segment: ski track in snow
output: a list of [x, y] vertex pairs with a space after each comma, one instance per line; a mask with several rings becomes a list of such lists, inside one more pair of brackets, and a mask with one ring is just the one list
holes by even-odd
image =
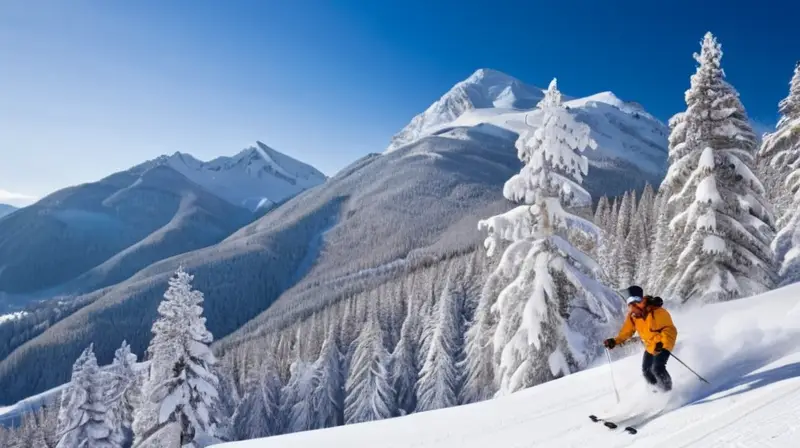
[[[594, 368], [508, 396], [472, 405], [416, 414], [393, 419], [271, 438], [218, 445], [227, 448], [393, 447], [444, 448], [499, 447], [593, 447], [606, 448], [629, 447], [675, 448], [694, 447], [800, 447], [800, 342], [800, 283], [759, 296], [703, 308], [673, 313], [679, 333], [675, 354], [710, 381], [712, 385], [702, 383], [673, 358], [667, 366], [676, 387], [668, 396], [654, 395], [644, 383], [640, 373], [640, 353], [613, 362], [612, 366], [623, 403], [616, 405], [608, 367], [602, 357]], [[588, 418], [590, 414], [605, 416], [636, 415], [624, 421], [637, 423], [638, 435], [629, 435], [620, 428], [612, 431]]]

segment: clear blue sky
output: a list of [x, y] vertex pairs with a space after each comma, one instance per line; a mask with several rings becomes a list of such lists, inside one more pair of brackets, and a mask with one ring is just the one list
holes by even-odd
[[164, 153], [184, 151], [203, 159], [232, 154], [258, 139], [331, 175], [365, 153], [382, 151], [394, 133], [453, 85], [481, 67], [495, 68], [541, 87], [556, 75], [564, 92], [577, 97], [610, 89], [623, 99], [637, 101], [663, 120], [681, 109], [701, 37], [707, 29], [718, 35], [725, 52], [723, 63], [730, 81], [737, 87], [752, 118], [764, 126], [776, 121], [776, 103], [785, 96], [795, 60], [800, 59], [800, 2], [686, 1], [659, 2], [599, 1], [447, 1], [425, 0], [215, 1], [197, 0], [145, 1], [7, 0], [0, 3], [0, 200], [25, 196], [39, 197], [64, 186], [97, 179]]

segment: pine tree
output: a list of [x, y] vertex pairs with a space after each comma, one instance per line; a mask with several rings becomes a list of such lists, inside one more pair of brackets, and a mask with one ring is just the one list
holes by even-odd
[[346, 385], [345, 412], [345, 422], [350, 424], [385, 419], [396, 415], [396, 410], [394, 404], [394, 393], [389, 376], [389, 355], [383, 343], [383, 338], [375, 310], [371, 310], [364, 326], [355, 342], [354, 356], [350, 368], [350, 372]]
[[[123, 440], [121, 432], [116, 431], [109, 419], [108, 410], [105, 403], [104, 390], [104, 382], [101, 376], [93, 350], [91, 344], [74, 363], [71, 382], [62, 395], [62, 405], [59, 415], [57, 448], [90, 447], [104, 447], [113, 448], [122, 446]], [[32, 433], [27, 437], [33, 437]]]
[[631, 230], [626, 239], [624, 249], [625, 253], [623, 259], [625, 263], [629, 263], [624, 268], [630, 275], [627, 284], [630, 285], [634, 284], [639, 285], [647, 284], [647, 279], [650, 255], [645, 227], [646, 227], [646, 210], [641, 209], [641, 214], [639, 213], [635, 216], [632, 225]]
[[655, 220], [654, 216], [655, 198], [655, 192], [651, 184], [647, 183], [643, 191], [641, 199], [637, 208], [637, 214], [642, 215], [646, 245], [648, 252], [652, 252], [655, 235]]
[[632, 200], [635, 201], [632, 197], [630, 191], [626, 191], [621, 201], [619, 212], [614, 233], [615, 237], [613, 244], [612, 253], [610, 262], [612, 275], [617, 288], [623, 288], [631, 285], [633, 280], [633, 260], [629, 260], [625, 244], [631, 224], [631, 211], [633, 207]]
[[143, 448], [154, 448], [167, 446], [198, 447], [213, 443], [217, 435], [217, 427], [221, 420], [218, 390], [219, 380], [213, 369], [217, 361], [208, 346], [214, 338], [206, 328], [202, 312], [203, 294], [191, 287], [193, 277], [180, 268], [169, 281], [169, 286], [158, 308], [159, 316], [152, 328], [153, 335], [148, 350], [150, 357], [149, 374], [143, 386], [141, 407], [136, 411], [134, 421], [135, 446]]
[[606, 230], [606, 226], [608, 225], [607, 218], [607, 209], [610, 207], [607, 196], [602, 196], [599, 201], [594, 215], [594, 224], [602, 230]]
[[610, 205], [606, 196], [603, 196], [599, 201], [594, 216], [594, 224], [600, 229], [601, 235], [599, 243], [595, 246], [594, 255], [599, 262], [604, 271], [608, 268], [604, 262], [608, 260], [610, 256], [609, 252], [611, 248], [606, 240], [608, 236], [609, 211]]
[[770, 169], [770, 174], [774, 176], [770, 183], [775, 191], [771, 196], [776, 199], [778, 207], [785, 212], [779, 222], [780, 230], [771, 244], [780, 268], [779, 274], [783, 285], [800, 281], [800, 63], [797, 63], [791, 82], [789, 95], [778, 104], [781, 116], [775, 131], [765, 136], [759, 155]]
[[281, 392], [281, 414], [286, 418], [286, 424], [284, 428], [284, 433], [294, 433], [314, 429], [315, 410], [313, 401], [314, 385], [314, 370], [313, 365], [298, 358], [290, 367], [291, 375], [288, 383], [283, 388]]
[[461, 382], [461, 375], [457, 366], [463, 355], [462, 338], [462, 306], [457, 295], [452, 290], [452, 282], [449, 278], [447, 283], [442, 292], [442, 296], [438, 304], [438, 318], [430, 338], [431, 342], [417, 383], [418, 401], [416, 410], [419, 412], [445, 408], [457, 405]]
[[417, 405], [416, 384], [419, 378], [419, 372], [420, 368], [418, 363], [420, 346], [421, 320], [415, 306], [414, 297], [410, 296], [407, 302], [407, 309], [406, 316], [401, 329], [400, 338], [391, 355], [391, 367], [393, 386], [396, 396], [396, 402], [399, 412], [403, 415], [411, 413], [415, 410]]
[[596, 148], [588, 126], [575, 120], [563, 105], [554, 79], [538, 107], [542, 115], [542, 126], [535, 131], [524, 133], [517, 142], [518, 155], [525, 165], [519, 173], [511, 178], [504, 186], [504, 195], [507, 199], [523, 204], [508, 212], [480, 222], [478, 227], [487, 229], [489, 233], [484, 245], [491, 256], [503, 241], [510, 241], [496, 272], [501, 276], [516, 271], [516, 277], [498, 296], [491, 309], [497, 314], [497, 326], [493, 340], [495, 357], [499, 362], [497, 374], [500, 384], [500, 393], [509, 393], [569, 373], [586, 364], [601, 350], [598, 343], [606, 329], [605, 325], [616, 318], [621, 305], [619, 297], [595, 279], [602, 270], [593, 259], [576, 249], [565, 238], [569, 231], [579, 231], [588, 239], [596, 240], [600, 231], [591, 223], [567, 212], [564, 207], [588, 207], [592, 203], [590, 194], [580, 185], [588, 170], [588, 160], [580, 152], [587, 147]]
[[121, 432], [125, 443], [131, 442], [133, 437], [132, 427], [133, 423], [134, 409], [139, 405], [138, 374], [133, 370], [138, 357], [130, 351], [130, 346], [123, 340], [121, 347], [116, 350], [114, 359], [107, 373], [109, 380], [105, 398], [109, 407], [109, 415], [115, 429]]
[[616, 223], [618, 212], [618, 208], [617, 201], [615, 200], [607, 206], [602, 219], [602, 224], [599, 243], [598, 244], [598, 260], [603, 271], [603, 280], [609, 284], [613, 284], [612, 280], [616, 278], [616, 267], [613, 259], [614, 249], [614, 245], [616, 241]]
[[231, 418], [234, 433], [237, 440], [243, 440], [274, 436], [280, 434], [283, 428], [280, 411], [280, 399], [281, 385], [274, 359], [268, 353], [263, 360], [259, 368], [249, 372], [244, 395], [233, 414]]
[[654, 222], [655, 235], [649, 265], [648, 281], [646, 285], [646, 290], [652, 291], [657, 295], [661, 295], [660, 291], [663, 289], [665, 280], [664, 269], [669, 261], [667, 258], [670, 252], [670, 238], [671, 232], [669, 226], [669, 213], [667, 209], [667, 195], [660, 191], [655, 201], [656, 205], [654, 211], [656, 218]]
[[737, 92], [726, 80], [720, 64], [722, 54], [721, 47], [711, 33], [707, 33], [702, 43], [701, 53], [695, 57], [699, 65], [691, 80], [691, 87], [686, 93], [687, 110], [674, 123], [670, 140], [670, 167], [662, 186], [670, 192], [671, 263], [664, 267], [668, 269], [667, 294], [681, 301], [712, 301], [725, 300], [763, 292], [772, 287], [775, 274], [769, 244], [774, 230], [770, 206], [764, 198], [764, 187], [751, 170], [756, 146], [756, 139]]
[[496, 381], [494, 351], [492, 341], [496, 325], [496, 315], [492, 312], [492, 308], [504, 286], [511, 282], [519, 272], [512, 263], [500, 264], [508, 269], [503, 270], [498, 269], [489, 276], [482, 290], [479, 304], [466, 336], [465, 359], [463, 363], [464, 381], [460, 396], [460, 404], [466, 404], [479, 402], [489, 399], [497, 392], [498, 386]]
[[338, 332], [336, 327], [332, 326], [328, 335], [325, 339], [318, 359], [313, 367], [314, 373], [314, 389], [312, 399], [314, 405], [315, 415], [314, 429], [334, 427], [344, 424], [344, 381], [342, 365], [342, 355], [338, 345]]
[[352, 356], [352, 352], [351, 348], [357, 336], [356, 320], [354, 303], [354, 299], [348, 299], [343, 310], [343, 315], [341, 319], [340, 334], [340, 341], [342, 348], [344, 359], [344, 371], [348, 371], [350, 361]]

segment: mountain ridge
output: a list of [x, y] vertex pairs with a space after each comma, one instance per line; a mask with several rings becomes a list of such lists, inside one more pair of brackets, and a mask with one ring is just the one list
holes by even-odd
[[0, 218], [9, 214], [17, 210], [18, 210], [18, 208], [14, 206], [8, 204], [4, 204], [0, 203]]
[[165, 155], [139, 165], [131, 169], [141, 169], [153, 165], [168, 165], [197, 184], [234, 205], [247, 208], [253, 211], [280, 203], [304, 190], [325, 182], [328, 178], [315, 168], [288, 156], [259, 141], [232, 156], [220, 156], [206, 162], [201, 161], [187, 153], [176, 152], [169, 156]]

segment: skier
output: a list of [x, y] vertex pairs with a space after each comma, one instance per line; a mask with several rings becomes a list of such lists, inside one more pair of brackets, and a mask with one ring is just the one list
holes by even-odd
[[674, 347], [677, 337], [677, 330], [668, 311], [662, 307], [664, 301], [659, 297], [644, 296], [642, 288], [638, 286], [630, 286], [627, 290], [629, 296], [627, 302], [629, 311], [624, 323], [618, 335], [614, 338], [610, 338], [604, 341], [605, 347], [612, 349], [617, 345], [622, 344], [637, 332], [645, 345], [646, 350], [643, 356], [642, 372], [648, 383], [657, 387], [665, 392], [670, 391], [672, 387], [672, 380], [666, 369], [666, 364]]

